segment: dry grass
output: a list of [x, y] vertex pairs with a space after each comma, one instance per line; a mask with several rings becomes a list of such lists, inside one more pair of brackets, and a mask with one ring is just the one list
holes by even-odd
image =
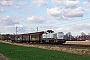
[[85, 45], [90, 45], [90, 41], [68, 41], [64, 44], [74, 44]]

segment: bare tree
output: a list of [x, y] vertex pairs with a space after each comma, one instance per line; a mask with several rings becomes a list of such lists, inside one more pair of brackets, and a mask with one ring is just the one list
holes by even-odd
[[73, 37], [71, 33], [72, 32], [68, 32], [67, 34], [66, 32], [65, 39], [68, 40], [72, 40], [72, 36]]

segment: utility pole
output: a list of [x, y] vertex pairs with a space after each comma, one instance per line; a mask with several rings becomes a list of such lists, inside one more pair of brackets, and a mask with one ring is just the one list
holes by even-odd
[[37, 28], [37, 33], [38, 31], [38, 26]]
[[18, 33], [17, 29], [18, 27], [16, 25], [16, 40], [17, 38], [17, 31]]
[[18, 27], [16, 25], [16, 36], [18, 31], [17, 30]]

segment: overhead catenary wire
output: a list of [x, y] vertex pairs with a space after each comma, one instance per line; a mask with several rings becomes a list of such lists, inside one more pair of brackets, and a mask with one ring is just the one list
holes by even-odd
[[[63, 26], [69, 26], [70, 25], [71, 26], [72, 23], [73, 25], [75, 24], [77, 25], [80, 24], [82, 21], [84, 21], [84, 23], [88, 23], [88, 21], [85, 22], [85, 20], [90, 19], [90, 18], [86, 18], [86, 19], [80, 19], [80, 20], [69, 21], [69, 22], [66, 22], [62, 24], [62, 23], [56, 23], [56, 24], [53, 23], [51, 25], [53, 27], [54, 25], [55, 27], [61, 27], [61, 26], [63, 27]], [[57, 25], [56, 24], [57, 24]], [[56, 26], [55, 26], [56, 25]]]
[[[90, 19], [90, 18], [84, 18], [86, 19], [73, 20], [66, 20], [68, 21], [64, 20], [65, 21], [61, 20], [62, 21], [64, 22], [62, 23], [63, 22], [59, 23], [60, 22], [56, 23], [52, 21], [50, 22], [49, 20], [49, 25], [48, 24], [44, 25], [46, 24], [40, 25], [38, 25], [39, 29], [39, 30], [45, 27], [42, 26], [46, 26], [48, 29], [48, 26], [51, 26], [50, 28], [54, 28], [67, 26], [68, 28], [68, 26], [71, 27], [73, 26], [82, 24], [82, 21], [84, 25], [85, 24], [90, 23], [86, 20]], [[30, 31], [36, 31], [37, 28], [33, 28], [32, 26], [25, 25], [25, 27], [29, 28], [28, 31], [30, 28]], [[56, 20], [56, 22], [57, 22], [57, 21]], [[36, 27], [37, 27], [37, 26], [36, 25]]]

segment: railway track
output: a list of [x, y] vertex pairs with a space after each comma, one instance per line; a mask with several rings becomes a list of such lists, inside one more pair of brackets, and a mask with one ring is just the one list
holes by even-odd
[[[41, 44], [37, 43], [14, 43], [5, 41], [1, 41], [5, 43], [15, 44], [19, 44], [23, 45], [21, 44], [26, 45], [35, 45], [42, 46], [46, 46], [57, 47], [55, 46], [60, 47], [71, 48], [84, 49], [90, 49], [90, 42], [80, 41], [79, 42], [77, 41], [72, 42], [74, 41], [65, 42], [67, 43], [60, 45], [62, 44], [53, 43], [55, 44], [46, 43], [42, 44], [41, 42]], [[83, 43], [82, 44], [82, 42], [83, 42]]]
[[[33, 43], [28, 43], [29, 46], [30, 45], [35, 45], [42, 46], [46, 46], [57, 47], [61, 47], [70, 48], [83, 49], [90, 49], [90, 45], [86, 45], [82, 44], [84, 45], [78, 44], [61, 44], [63, 45], [59, 44], [51, 44], [43, 43], [45, 44]], [[23, 43], [26, 44], [27, 44], [27, 43]]]

